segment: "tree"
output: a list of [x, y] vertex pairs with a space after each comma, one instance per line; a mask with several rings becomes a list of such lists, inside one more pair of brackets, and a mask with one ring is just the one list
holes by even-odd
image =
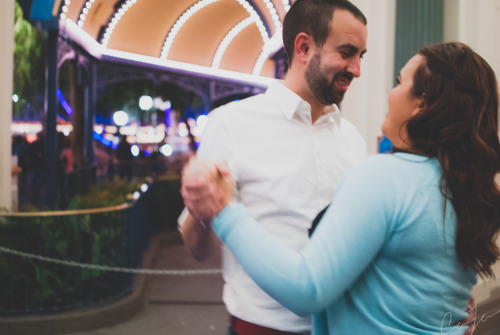
[[[14, 114], [19, 114], [22, 108], [31, 105], [42, 102], [44, 93], [45, 85], [46, 42], [46, 36], [31, 24], [23, 18], [23, 12], [21, 7], [16, 0], [15, 7], [15, 25], [14, 48], [14, 59], [13, 92], [19, 96], [19, 103], [15, 104]], [[39, 105], [43, 107], [43, 102]]]

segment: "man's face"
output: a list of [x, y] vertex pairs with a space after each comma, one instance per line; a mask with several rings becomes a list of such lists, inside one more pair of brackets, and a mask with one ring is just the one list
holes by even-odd
[[336, 10], [331, 21], [331, 32], [322, 48], [316, 48], [310, 59], [305, 75], [309, 88], [318, 102], [324, 105], [339, 104], [342, 100], [353, 78], [360, 76], [360, 65], [361, 59], [366, 51], [367, 30], [365, 25], [357, 19], [349, 12], [345, 10]]

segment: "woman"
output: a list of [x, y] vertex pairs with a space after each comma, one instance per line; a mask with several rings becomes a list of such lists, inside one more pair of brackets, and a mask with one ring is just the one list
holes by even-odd
[[[288, 249], [259, 226], [240, 204], [232, 203], [231, 192], [225, 191], [227, 205], [212, 222], [213, 229], [258, 284], [275, 299], [299, 315], [313, 315], [313, 334], [463, 334], [467, 327], [456, 324], [467, 317], [466, 306], [477, 275], [492, 276], [491, 266], [500, 255], [494, 241], [500, 226], [500, 192], [493, 181], [500, 170], [500, 147], [498, 135], [498, 96], [496, 78], [490, 66], [466, 45], [459, 43], [447, 43], [424, 47], [402, 68], [397, 85], [388, 95], [389, 109], [381, 129], [397, 149], [395, 154], [372, 156], [349, 172], [337, 190], [332, 203], [305, 249], [299, 252]], [[231, 190], [219, 181], [222, 189]]]

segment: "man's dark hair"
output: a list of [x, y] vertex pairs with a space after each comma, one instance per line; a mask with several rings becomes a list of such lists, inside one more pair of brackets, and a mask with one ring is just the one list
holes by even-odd
[[322, 47], [330, 33], [330, 22], [335, 10], [340, 9], [349, 11], [353, 16], [366, 25], [367, 21], [363, 13], [353, 4], [349, 1], [345, 0], [296, 0], [293, 4], [284, 19], [283, 28], [283, 44], [288, 57], [290, 67], [294, 52], [294, 42], [295, 38], [300, 32], [304, 32], [312, 36], [315, 43], [318, 47]]

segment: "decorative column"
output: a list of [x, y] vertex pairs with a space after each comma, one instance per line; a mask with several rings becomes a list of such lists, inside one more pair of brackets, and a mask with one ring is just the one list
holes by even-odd
[[398, 74], [401, 69], [412, 56], [423, 46], [434, 43], [443, 42], [444, 10], [443, 0], [398, 0], [396, 3], [396, 24], [395, 47], [395, 56], [394, 73]]
[[465, 43], [484, 58], [488, 62], [495, 72], [498, 80], [500, 76], [500, 59], [498, 56], [500, 53], [500, 22], [500, 0], [444, 0], [445, 12], [444, 39], [447, 41], [459, 41]]
[[84, 118], [85, 122], [84, 141], [84, 154], [87, 164], [92, 164], [94, 161], [93, 134], [93, 130], [95, 115], [95, 107], [97, 96], [96, 92], [97, 82], [96, 65], [94, 61], [90, 60], [88, 67], [88, 82], [85, 91], [85, 108], [84, 112], [85, 116]]
[[12, 205], [11, 184], [11, 169], [12, 141], [11, 137], [12, 109], [13, 70], [14, 29], [14, 20], [15, 0], [0, 1], [0, 25], [1, 23], [0, 32], [2, 47], [0, 53], [0, 126], [0, 141], [1, 145], [0, 154], [0, 208], [2, 208], [10, 210]]

